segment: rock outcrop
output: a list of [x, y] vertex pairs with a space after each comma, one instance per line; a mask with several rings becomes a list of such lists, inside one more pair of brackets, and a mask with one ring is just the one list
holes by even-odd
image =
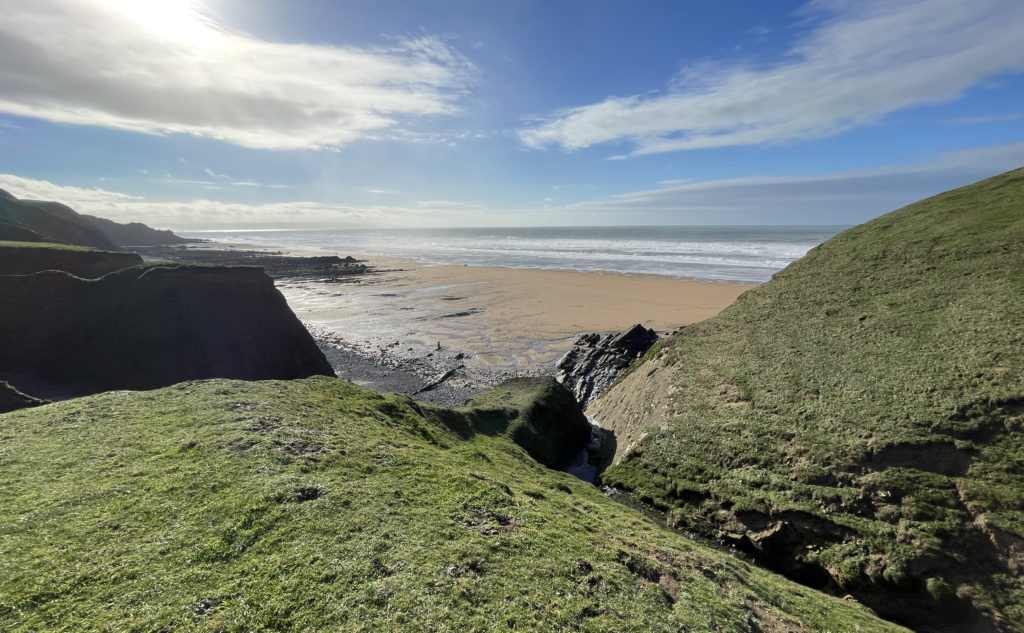
[[55, 400], [115, 389], [148, 389], [198, 378], [285, 379], [334, 374], [320, 350], [269, 279], [259, 268], [149, 265], [125, 269], [94, 280], [84, 280], [64, 272], [48, 271], [19, 276], [0, 276], [0, 291], [5, 309], [0, 312], [0, 377], [26, 393]]
[[570, 390], [585, 410], [622, 372], [646, 353], [658, 339], [658, 335], [653, 331], [638, 324], [626, 332], [604, 335], [596, 333], [585, 334], [578, 339], [573, 347], [557, 363], [558, 372], [556, 379]]
[[0, 275], [25, 275], [47, 270], [60, 270], [82, 278], [97, 278], [114, 271], [143, 264], [143, 260], [138, 254], [121, 252], [105, 251], [36, 242], [34, 243], [11, 243], [0, 245]]
[[194, 248], [178, 245], [162, 245], [135, 249], [146, 257], [184, 263], [214, 264], [224, 266], [259, 266], [270, 276], [275, 279], [290, 278], [300, 278], [323, 281], [349, 281], [370, 273], [370, 269], [363, 260], [358, 260], [350, 256], [342, 257], [334, 255], [312, 256], [290, 256], [279, 253], [253, 250]]

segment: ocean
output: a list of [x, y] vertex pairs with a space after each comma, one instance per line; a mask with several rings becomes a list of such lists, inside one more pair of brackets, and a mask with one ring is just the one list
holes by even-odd
[[183, 232], [186, 237], [204, 238], [227, 243], [265, 245], [298, 250], [336, 252], [343, 255], [401, 257], [434, 264], [598, 271], [694, 278], [704, 280], [762, 282], [812, 248], [846, 228], [842, 226], [649, 226], [635, 227], [400, 229], [213, 231]]

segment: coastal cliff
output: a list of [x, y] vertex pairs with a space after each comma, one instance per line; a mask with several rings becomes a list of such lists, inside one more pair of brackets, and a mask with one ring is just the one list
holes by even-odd
[[661, 341], [587, 412], [616, 435], [619, 452], [604, 478], [663, 510], [675, 525], [734, 545], [769, 566], [810, 585], [856, 596], [881, 614], [922, 631], [1024, 631], [1024, 471], [1019, 467], [1024, 441], [1024, 172], [1018, 170], [908, 206], [836, 236], [743, 296], [722, 313]]
[[334, 374], [324, 356], [273, 285], [273, 281], [257, 268], [143, 265], [118, 271], [90, 281], [59, 271], [45, 271], [28, 275], [0, 276], [0, 292], [7, 308], [0, 313], [0, 334], [3, 352], [0, 356], [0, 377], [31, 396], [50, 398], [64, 398], [114, 389], [148, 389], [196, 378], [284, 379]]

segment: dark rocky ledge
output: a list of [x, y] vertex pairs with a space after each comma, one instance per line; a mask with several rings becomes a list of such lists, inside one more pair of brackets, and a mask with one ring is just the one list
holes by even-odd
[[627, 368], [644, 354], [658, 340], [658, 336], [654, 331], [637, 324], [626, 332], [604, 335], [593, 333], [585, 334], [578, 339], [573, 347], [559, 361], [557, 365], [558, 373], [556, 379], [572, 391], [580, 405], [585, 409]]
[[184, 245], [172, 246], [165, 245], [133, 248], [148, 260], [214, 264], [224, 266], [260, 266], [269, 277], [276, 279], [297, 278], [306, 280], [326, 282], [344, 282], [355, 281], [374, 270], [363, 261], [350, 256], [342, 257], [331, 255], [305, 257], [284, 255], [279, 251], [266, 251], [247, 249], [235, 249], [228, 247], [215, 249], [205, 248], [190, 248]]

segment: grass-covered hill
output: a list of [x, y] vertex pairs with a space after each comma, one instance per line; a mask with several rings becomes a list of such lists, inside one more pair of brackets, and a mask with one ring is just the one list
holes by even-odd
[[587, 412], [616, 431], [622, 451], [604, 481], [630, 489], [669, 512], [675, 524], [735, 543], [769, 564], [811, 584], [853, 593], [886, 615], [924, 630], [1024, 631], [1024, 170], [1017, 170], [909, 206], [849, 230], [821, 245], [717, 316], [665, 340]]
[[154, 229], [142, 223], [137, 222], [119, 223], [104, 218], [83, 214], [81, 217], [103, 232], [108, 238], [120, 247], [154, 246], [161, 245], [184, 244], [204, 241], [179, 237], [169, 230]]
[[56, 202], [20, 199], [0, 189], [0, 241], [37, 242], [54, 242], [96, 248], [104, 250], [117, 250], [121, 247], [178, 244], [197, 241], [179, 237], [167, 230], [157, 230], [136, 222], [124, 224], [93, 216], [80, 214], [66, 205]]
[[[527, 409], [558, 411], [508, 387], [485, 400], [485, 410], [449, 410], [416, 403], [406, 396], [378, 394], [336, 379], [320, 377], [286, 382], [195, 381], [149, 392], [112, 392], [0, 415], [0, 631], [589, 631], [868, 632], [901, 630], [855, 603], [822, 594], [691, 541], [602, 496], [597, 488], [539, 464], [510, 439]], [[527, 380], [518, 387], [547, 399], [548, 387]]]
[[15, 241], [50, 241], [96, 248], [103, 250], [117, 250], [118, 246], [101, 230], [68, 206], [55, 202], [27, 200], [19, 199], [0, 189], [0, 240]]

